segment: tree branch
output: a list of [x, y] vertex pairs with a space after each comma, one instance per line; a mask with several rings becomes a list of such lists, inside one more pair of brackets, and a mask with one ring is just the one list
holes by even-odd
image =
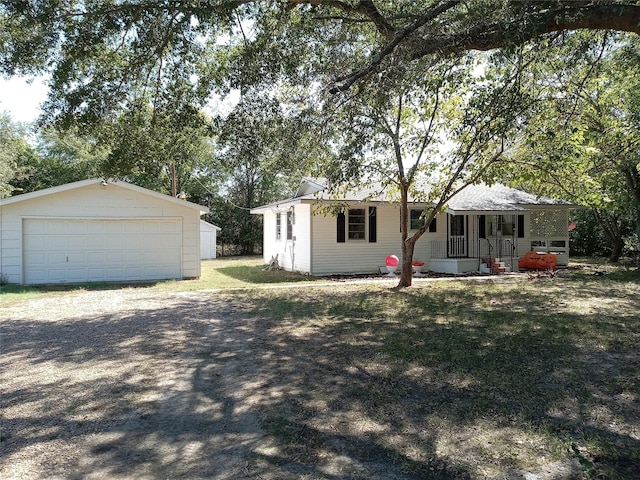
[[400, 46], [405, 46], [412, 59], [418, 59], [430, 54], [458, 53], [470, 50], [488, 51], [508, 45], [519, 45], [538, 38], [545, 34], [570, 30], [612, 30], [630, 32], [640, 34], [640, 5], [628, 4], [598, 4], [594, 5], [589, 2], [562, 2], [559, 8], [543, 10], [539, 13], [526, 16], [521, 14], [491, 23], [480, 23], [473, 27], [464, 30], [443, 35], [427, 34], [418, 40], [413, 34], [420, 28], [455, 6], [460, 2], [452, 1], [430, 10], [421, 16], [411, 25], [397, 32], [391, 41], [377, 54], [373, 56], [368, 66], [336, 79], [329, 90], [333, 94], [350, 88], [355, 82], [371, 73], [382, 63], [383, 59]]

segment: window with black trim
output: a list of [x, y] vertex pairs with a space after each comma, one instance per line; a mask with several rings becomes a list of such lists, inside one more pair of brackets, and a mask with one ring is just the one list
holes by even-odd
[[282, 223], [281, 218], [282, 214], [281, 213], [277, 213], [276, 216], [276, 240], [281, 240], [281, 231]]
[[423, 227], [425, 223], [422, 215], [424, 210], [414, 209], [410, 209], [410, 230], [417, 230]]
[[[410, 209], [410, 230], [418, 230], [425, 225], [425, 219], [426, 218], [422, 217], [424, 210], [414, 209]], [[434, 217], [430, 223], [428, 229], [429, 233], [435, 233], [437, 227], [436, 218]]]
[[377, 242], [377, 207], [370, 207], [366, 208], [360, 208], [350, 209], [346, 212], [341, 212], [337, 214], [337, 233], [336, 240], [339, 244], [348, 241], [362, 241], [367, 240], [371, 243]]

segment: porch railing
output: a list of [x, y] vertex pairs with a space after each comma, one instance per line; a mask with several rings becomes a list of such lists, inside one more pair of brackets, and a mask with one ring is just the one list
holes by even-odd
[[443, 240], [437, 241], [433, 240], [430, 244], [430, 258], [435, 258], [440, 259], [447, 258], [447, 242]]
[[465, 239], [451, 238], [448, 240], [435, 240], [430, 242], [430, 258], [460, 258], [464, 257], [475, 258], [501, 258], [513, 268], [517, 263], [517, 250], [515, 242], [511, 238], [505, 239], [481, 239], [478, 241], [470, 241], [467, 246]]
[[441, 259], [446, 258], [462, 258], [467, 257], [467, 248], [466, 239], [453, 237], [447, 240], [431, 241], [430, 244], [430, 258], [437, 258]]
[[463, 236], [453, 236], [449, 238], [449, 246], [448, 253], [450, 257], [458, 258], [467, 256], [466, 247], [466, 238]]

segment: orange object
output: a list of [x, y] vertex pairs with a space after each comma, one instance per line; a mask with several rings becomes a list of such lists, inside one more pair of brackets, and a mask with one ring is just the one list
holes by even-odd
[[532, 251], [527, 253], [518, 260], [518, 268], [540, 270], [553, 270], [557, 265], [557, 255], [549, 253], [541, 254]]

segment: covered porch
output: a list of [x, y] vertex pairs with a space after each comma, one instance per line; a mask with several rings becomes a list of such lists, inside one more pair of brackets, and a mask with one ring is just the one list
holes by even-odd
[[473, 272], [500, 273], [518, 271], [518, 259], [530, 251], [556, 254], [559, 265], [567, 265], [569, 249], [568, 228], [568, 209], [559, 209], [540, 208], [529, 210], [522, 209], [505, 211], [460, 212], [446, 212], [446, 239], [429, 240], [426, 250], [427, 256], [425, 260], [427, 270], [440, 273], [457, 274]]

